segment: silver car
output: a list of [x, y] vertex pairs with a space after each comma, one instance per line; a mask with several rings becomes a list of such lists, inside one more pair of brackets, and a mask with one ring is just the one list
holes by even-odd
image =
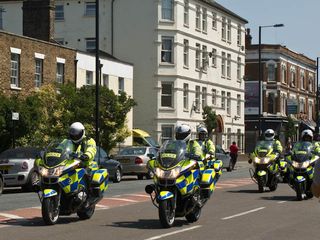
[[30, 191], [32, 190], [32, 179], [38, 176], [37, 175], [34, 170], [34, 162], [40, 151], [38, 148], [30, 147], [19, 147], [21, 148], [10, 149], [6, 150], [0, 154], [0, 161], [3, 160], [9, 163], [11, 166], [10, 168], [5, 170], [1, 170], [3, 174], [4, 182], [4, 187], [22, 187], [23, 190]]
[[122, 164], [123, 168], [123, 175], [137, 175], [137, 176], [139, 180], [143, 179], [144, 175], [147, 178], [152, 178], [153, 176], [152, 172], [149, 172], [146, 166], [148, 161], [151, 159], [148, 155], [149, 154], [153, 154], [153, 156], [157, 156], [157, 152], [158, 152], [157, 148], [144, 146], [139, 146], [134, 147], [128, 147], [121, 150], [114, 158], [114, 159], [119, 161]]
[[231, 159], [230, 152], [224, 150], [220, 145], [216, 145], [216, 159], [221, 160], [222, 160], [223, 164], [223, 168], [227, 168], [225, 169], [229, 172], [233, 171], [232, 170], [232, 163]]

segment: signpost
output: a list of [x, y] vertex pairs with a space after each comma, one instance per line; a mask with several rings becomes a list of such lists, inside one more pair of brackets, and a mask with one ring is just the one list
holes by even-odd
[[18, 121], [19, 119], [19, 113], [17, 112], [12, 112], [13, 129], [13, 135], [12, 133], [13, 137], [13, 148], [15, 148], [15, 121]]

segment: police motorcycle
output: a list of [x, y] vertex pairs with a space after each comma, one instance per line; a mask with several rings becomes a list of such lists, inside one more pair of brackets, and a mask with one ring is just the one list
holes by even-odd
[[277, 162], [279, 158], [279, 153], [273, 151], [273, 141], [266, 141], [258, 141], [255, 148], [254, 152], [250, 154], [250, 158], [249, 163], [253, 162], [253, 168], [249, 168], [249, 172], [252, 179], [258, 186], [258, 191], [261, 193], [265, 191], [267, 186], [271, 191], [275, 191], [277, 188], [280, 174], [279, 169], [279, 165]]
[[41, 204], [42, 218], [47, 225], [52, 225], [56, 223], [61, 215], [69, 215], [76, 212], [80, 219], [87, 219], [91, 218], [95, 210], [95, 205], [102, 199], [104, 191], [108, 188], [108, 173], [106, 169], [98, 169], [98, 167], [92, 169], [91, 174], [89, 169], [84, 166], [82, 161], [77, 157], [81, 155], [74, 149], [73, 141], [65, 139], [63, 142], [55, 141], [49, 144], [45, 151], [41, 154], [42, 156], [35, 161], [35, 166], [39, 174], [39, 180], [34, 182], [34, 187], [39, 197]]
[[296, 192], [297, 200], [301, 201], [301, 200], [314, 197], [311, 191], [311, 187], [313, 176], [314, 170], [314, 166], [316, 162], [320, 157], [314, 153], [314, 146], [311, 142], [307, 141], [296, 142], [290, 154], [286, 155], [286, 161], [288, 162], [289, 180], [289, 186]]
[[215, 184], [214, 180], [216, 174], [214, 169], [206, 169], [200, 170], [198, 161], [192, 160], [192, 156], [188, 156], [186, 153], [186, 142], [179, 140], [167, 140], [162, 146], [159, 151], [157, 158], [153, 158], [147, 163], [148, 167], [154, 174], [154, 183], [146, 186], [145, 189], [146, 193], [150, 194], [152, 202], [158, 209], [159, 217], [161, 225], [166, 228], [173, 227], [176, 217], [185, 217], [189, 223], [196, 222], [200, 217], [202, 208], [210, 197], [215, 188]]

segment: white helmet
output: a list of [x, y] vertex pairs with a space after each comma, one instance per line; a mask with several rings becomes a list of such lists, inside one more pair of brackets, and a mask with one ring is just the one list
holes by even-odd
[[[313, 139], [313, 132], [311, 130], [307, 129], [305, 131], [304, 129], [301, 133], [301, 137], [302, 141], [312, 141]], [[306, 138], [309, 137], [309, 139], [307, 140], [304, 139]]]
[[75, 143], [79, 143], [85, 136], [85, 129], [82, 123], [78, 122], [73, 122], [75, 123], [72, 123], [69, 129], [69, 136], [71, 140]]
[[176, 140], [180, 140], [187, 141], [191, 138], [191, 129], [189, 125], [185, 124], [181, 124], [177, 125], [177, 126], [175, 130], [175, 136]]
[[274, 140], [275, 134], [275, 133], [273, 129], [267, 129], [264, 134], [265, 140], [269, 141]]
[[208, 133], [207, 128], [206, 128], [202, 126], [201, 126], [197, 128], [198, 138], [201, 140], [205, 140], [206, 137], [207, 139]]

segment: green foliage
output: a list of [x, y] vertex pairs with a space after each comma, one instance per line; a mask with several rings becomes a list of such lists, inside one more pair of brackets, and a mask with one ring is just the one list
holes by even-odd
[[[44, 86], [39, 90], [27, 97], [23, 99], [14, 96], [10, 97], [0, 96], [0, 152], [10, 147], [12, 143], [12, 126], [11, 111], [19, 112], [20, 118], [16, 123], [16, 145], [25, 146], [33, 146], [44, 147], [54, 139], [67, 137], [68, 129], [72, 122], [79, 121], [83, 123], [86, 129], [86, 135], [92, 137], [95, 135], [95, 86], [85, 86], [79, 89], [75, 89], [74, 85], [59, 86], [59, 91], [53, 86]], [[111, 149], [116, 146], [118, 142], [123, 142], [130, 134], [126, 122], [127, 113], [136, 105], [135, 101], [124, 93], [116, 96], [113, 91], [101, 86], [100, 91], [100, 140], [102, 147], [109, 151]]]
[[296, 133], [295, 124], [294, 120], [293, 120], [290, 116], [287, 118], [288, 122], [286, 125], [285, 137], [287, 138], [290, 137], [292, 138]]
[[209, 106], [205, 106], [203, 109], [202, 118], [203, 116], [203, 121], [208, 131], [209, 136], [211, 137], [212, 134], [214, 129], [216, 128], [217, 124], [217, 119], [215, 111], [213, 111], [213, 108]]

